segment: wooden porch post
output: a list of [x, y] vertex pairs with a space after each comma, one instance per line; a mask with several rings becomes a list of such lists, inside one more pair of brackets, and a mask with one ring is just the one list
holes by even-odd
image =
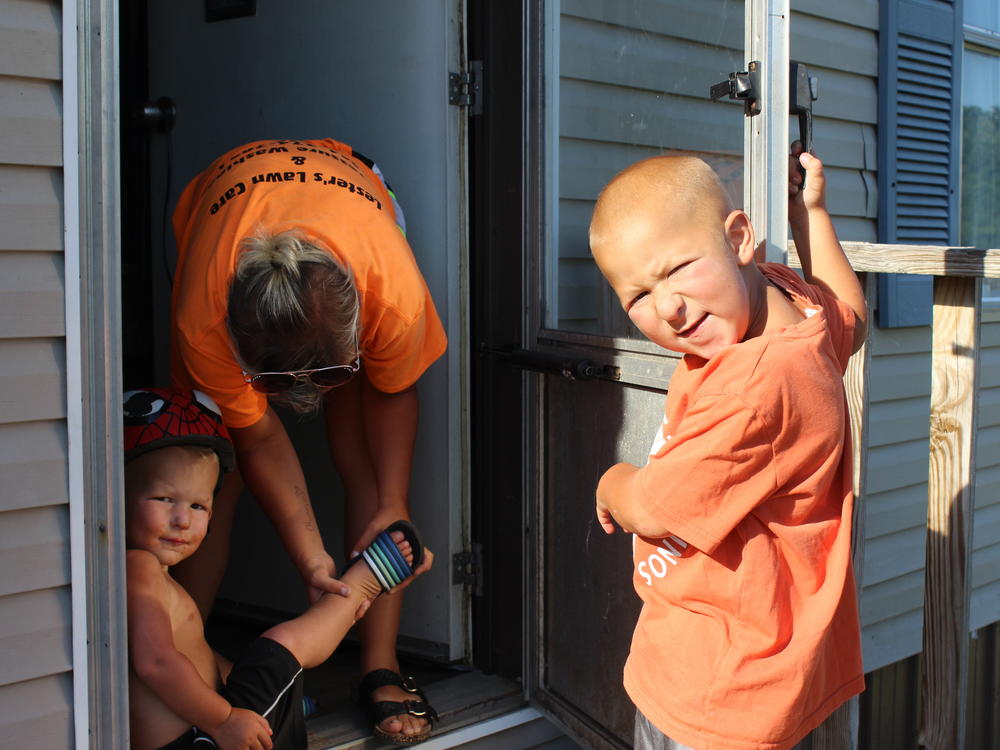
[[976, 402], [979, 350], [981, 278], [937, 276], [934, 283], [930, 448], [923, 641], [925, 663], [921, 685], [922, 723], [918, 746], [932, 750], [960, 750], [964, 747], [969, 635], [969, 567], [975, 470]]

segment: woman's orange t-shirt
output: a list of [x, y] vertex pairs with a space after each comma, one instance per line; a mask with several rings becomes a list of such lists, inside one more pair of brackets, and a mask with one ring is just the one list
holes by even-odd
[[446, 350], [446, 336], [427, 287], [408, 244], [396, 222], [391, 195], [371, 167], [347, 145], [328, 139], [259, 141], [235, 149], [222, 156], [187, 185], [172, 216], [179, 252], [172, 304], [172, 379], [181, 386], [203, 390], [218, 403], [227, 426], [240, 428], [255, 424], [267, 410], [267, 398], [249, 387], [235, 358], [226, 325], [228, 292], [242, 241], [262, 230], [272, 234], [294, 229], [330, 252], [352, 272], [360, 301], [360, 341], [365, 374], [376, 388], [389, 394], [407, 389]]
[[762, 273], [786, 291], [807, 316], [800, 324], [728, 347], [708, 361], [686, 356], [670, 381], [663, 429], [636, 482], [643, 511], [673, 534], [663, 539], [634, 538], [634, 586], [643, 602], [625, 671], [625, 688], [639, 709], [659, 730], [675, 741], [704, 750], [785, 750], [792, 747], [842, 702], [863, 689], [859, 623], [851, 556], [852, 478], [850, 429], [842, 379], [853, 346], [854, 312], [782, 266], [761, 263]]

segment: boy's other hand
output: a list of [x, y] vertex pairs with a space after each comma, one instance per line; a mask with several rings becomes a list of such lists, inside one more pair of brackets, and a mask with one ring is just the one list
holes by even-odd
[[630, 483], [639, 468], [629, 463], [620, 463], [614, 465], [607, 470], [601, 478], [596, 491], [596, 513], [598, 522], [607, 535], [615, 532], [617, 523], [623, 530], [630, 533], [634, 531], [623, 508], [627, 504], [627, 500], [630, 490]]
[[221, 750], [272, 750], [271, 729], [266, 719], [253, 711], [233, 707], [229, 716], [220, 726], [211, 731], [212, 737]]
[[796, 141], [791, 145], [789, 169], [789, 220], [793, 223], [798, 220], [804, 220], [808, 211], [817, 208], [825, 210], [825, 178], [822, 162], [814, 155], [804, 151], [801, 142]]

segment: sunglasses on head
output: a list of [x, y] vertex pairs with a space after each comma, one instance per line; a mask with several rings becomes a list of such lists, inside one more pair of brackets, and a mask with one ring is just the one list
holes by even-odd
[[336, 365], [318, 368], [280, 372], [266, 372], [251, 374], [244, 372], [245, 381], [255, 390], [266, 395], [276, 395], [288, 391], [300, 381], [311, 381], [316, 387], [324, 389], [335, 388], [345, 384], [360, 370], [360, 358], [356, 357], [355, 361], [349, 365]]

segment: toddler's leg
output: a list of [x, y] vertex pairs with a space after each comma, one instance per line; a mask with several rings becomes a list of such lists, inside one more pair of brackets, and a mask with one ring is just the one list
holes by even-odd
[[[376, 575], [365, 561], [360, 561], [349, 568], [340, 578], [350, 586], [350, 594], [346, 597], [330, 594], [326, 594], [299, 617], [279, 624], [263, 633], [262, 637], [276, 641], [289, 650], [304, 668], [310, 668], [322, 663], [330, 656], [354, 623], [363, 612], [358, 611], [366, 602], [376, 597], [383, 589]], [[391, 536], [401, 554], [409, 565], [413, 560], [413, 553], [409, 542], [405, 540], [403, 533], [396, 531]]]

